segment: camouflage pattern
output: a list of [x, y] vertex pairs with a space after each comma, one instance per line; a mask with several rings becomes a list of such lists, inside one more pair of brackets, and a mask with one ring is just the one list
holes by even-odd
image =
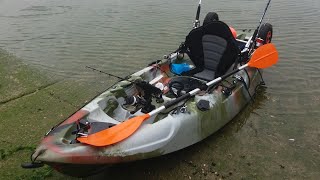
[[[215, 132], [233, 119], [250, 100], [250, 97], [243, 82], [232, 76], [208, 92], [200, 92], [194, 97], [190, 99], [182, 106], [183, 102], [155, 116], [144, 122], [142, 126], [130, 137], [116, 144], [103, 147], [95, 147], [88, 145], [79, 143], [75, 143], [76, 135], [74, 132], [81, 121], [86, 121], [91, 123], [89, 129], [85, 132], [89, 134], [109, 127], [110, 124], [116, 125], [135, 115], [142, 114], [139, 111], [134, 114], [129, 113], [122, 106], [123, 100], [126, 95], [135, 95], [139, 93], [139, 88], [135, 87], [134, 82], [144, 80], [154, 85], [160, 83], [164, 86], [163, 90], [165, 102], [158, 104], [155, 100], [151, 103], [157, 107], [173, 98], [166, 95], [168, 94], [167, 86], [170, 79], [176, 76], [170, 72], [169, 59], [165, 59], [157, 65], [151, 65], [131, 75], [128, 80], [121, 81], [97, 97], [63, 122], [48, 132], [39, 145], [32, 157], [33, 160], [40, 161], [50, 165], [61, 172], [74, 175], [72, 170], [80, 167], [84, 168], [109, 165], [155, 157], [176, 151], [191, 145], [202, 140]], [[250, 94], [254, 95], [256, 87], [261, 83], [261, 76], [256, 68], [247, 68], [246, 71], [241, 71], [236, 74], [243, 78], [249, 89]], [[201, 100], [209, 101], [210, 110], [200, 111], [196, 104]], [[231, 94], [227, 95], [222, 93], [223, 88], [222, 83], [226, 86], [234, 85]], [[78, 175], [83, 174], [77, 170]], [[85, 173], [90, 173], [88, 169]]]

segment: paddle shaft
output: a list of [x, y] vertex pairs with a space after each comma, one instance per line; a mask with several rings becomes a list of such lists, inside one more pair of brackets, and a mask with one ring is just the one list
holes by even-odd
[[250, 38], [249, 42], [252, 42], [248, 45], [250, 46], [246, 48], [249, 49], [250, 52], [252, 47], [253, 47], [254, 43], [256, 40], [258, 34], [259, 28], [260, 30], [261, 25], [266, 13], [271, 1], [272, 0], [269, 0], [266, 6], [262, 16], [259, 22], [259, 24], [257, 28], [256, 28], [252, 37]]
[[[198, 88], [195, 89], [179, 97], [174, 100], [168, 102], [162, 106], [154, 110], [149, 113], [147, 113], [151, 116], [152, 116], [180, 102], [193, 96], [198, 93], [198, 92], [202, 90]], [[226, 74], [211, 81], [205, 84], [208, 86], [210, 86], [215, 85], [233, 74], [234, 74], [247, 67], [248, 67], [248, 64], [246, 64], [244, 65], [239, 67], [239, 68], [232, 71]]]

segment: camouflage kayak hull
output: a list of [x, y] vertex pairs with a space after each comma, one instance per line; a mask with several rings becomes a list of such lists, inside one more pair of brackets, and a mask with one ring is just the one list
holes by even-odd
[[[162, 60], [152, 64], [120, 81], [96, 97], [68, 118], [51, 129], [44, 137], [32, 156], [32, 162], [39, 162], [47, 164], [60, 172], [73, 176], [81, 177], [96, 173], [102, 168], [117, 164], [161, 156], [190, 146], [206, 138], [221, 128], [233, 119], [248, 103], [263, 80], [260, 70], [248, 67], [229, 77], [217, 85], [210, 87], [183, 101], [150, 117], [129, 137], [114, 144], [99, 147], [79, 142], [76, 138], [93, 134], [118, 125], [133, 117], [140, 116], [173, 101], [182, 94], [186, 93], [207, 83], [208, 81], [190, 76], [182, 76], [172, 71], [173, 64], [186, 64], [195, 65], [185, 56], [180, 57], [175, 53], [171, 53]], [[237, 37], [238, 46], [243, 48], [250, 40], [254, 31], [244, 29]], [[174, 86], [172, 82], [177, 82], [183, 87]], [[228, 72], [232, 71], [233, 64]]]
[[[118, 143], [103, 147], [96, 147], [77, 142], [76, 139], [80, 129], [84, 133], [91, 134], [118, 124], [125, 120], [144, 113], [123, 106], [125, 96], [138, 94], [139, 89], [133, 82], [137, 80], [144, 80], [155, 86], [162, 85], [163, 96], [164, 102], [151, 102], [157, 108], [167, 101], [174, 99], [170, 94], [167, 86], [169, 81], [177, 77], [170, 72], [168, 62], [165, 60], [156, 66], [154, 65], [149, 66], [136, 73], [131, 75], [129, 79], [121, 81], [94, 99], [88, 104], [60, 124], [50, 130], [41, 142], [32, 157], [34, 160], [43, 162], [50, 165], [59, 171], [74, 176], [83, 176], [79, 172], [79, 167], [87, 168], [86, 175], [89, 171], [89, 166], [93, 169], [92, 173], [96, 171], [98, 167], [156, 157], [176, 151], [191, 145], [200, 141], [212, 134], [222, 127], [235, 117], [240, 111], [250, 100], [250, 96], [254, 95], [256, 87], [261, 83], [261, 75], [257, 69], [249, 68], [236, 74], [236, 77], [231, 77], [227, 79], [228, 83], [223, 83], [213, 88], [208, 92], [201, 92], [192, 98], [148, 119], [133, 135]], [[209, 106], [204, 110], [199, 109], [198, 103], [202, 100], [208, 102]], [[90, 126], [83, 130], [78, 126], [84, 125], [80, 122], [90, 123]], [[224, 93], [225, 86], [231, 86], [228, 93]], [[78, 169], [74, 175], [72, 169]], [[236, 78], [242, 77], [243, 82]]]

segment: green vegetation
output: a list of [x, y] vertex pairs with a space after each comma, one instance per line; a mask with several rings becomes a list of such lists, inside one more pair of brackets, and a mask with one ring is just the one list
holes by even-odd
[[45, 133], [56, 124], [66, 118], [102, 90], [102, 86], [93, 86], [89, 89], [85, 88], [88, 83], [80, 81], [74, 81], [72, 78], [62, 79], [58, 77], [48, 76], [36, 69], [24, 64], [17, 58], [0, 49], [0, 130], [1, 134], [0, 145], [0, 175], [1, 179], [38, 179], [49, 178], [58, 179], [63, 177], [47, 166], [43, 168], [32, 170], [27, 170], [20, 167], [21, 163], [30, 161], [30, 155]]

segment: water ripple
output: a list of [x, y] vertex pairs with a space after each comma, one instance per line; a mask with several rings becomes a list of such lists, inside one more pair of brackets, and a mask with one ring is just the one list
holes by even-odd
[[[81, 77], [83, 67], [88, 64], [95, 65], [102, 65], [108, 70], [125, 71], [130, 65], [132, 70], [137, 70], [152, 60], [157, 59], [177, 48], [180, 42], [184, 41], [186, 35], [191, 28], [196, 9], [197, 2], [191, 1], [186, 2], [182, 0], [164, 1], [151, 0], [123, 1], [112, 0], [108, 1], [101, 0], [85, 1], [41, 1], [31, 0], [27, 2], [15, 0], [0, 5], [0, 27], [0, 47], [4, 48], [23, 58], [28, 63], [56, 74], [67, 76], [71, 74]], [[319, 71], [319, 44], [318, 40], [320, 29], [319, 17], [320, 11], [319, 1], [313, 0], [300, 1], [296, 0], [283, 0], [279, 2], [272, 2], [265, 20], [274, 25], [274, 43], [276, 43], [280, 53], [280, 61], [276, 68], [286, 80], [298, 83], [303, 79], [295, 79], [296, 75], [302, 76], [307, 73], [309, 78], [316, 78]], [[265, 5], [265, 1], [237, 0], [232, 0], [227, 3], [218, 1], [214, 3], [203, 1], [201, 20], [207, 12], [213, 10], [219, 13], [220, 19], [230, 24], [237, 29], [255, 28]], [[268, 76], [274, 81], [278, 81], [277, 72]], [[248, 11], [248, 3], [257, 8]]]

